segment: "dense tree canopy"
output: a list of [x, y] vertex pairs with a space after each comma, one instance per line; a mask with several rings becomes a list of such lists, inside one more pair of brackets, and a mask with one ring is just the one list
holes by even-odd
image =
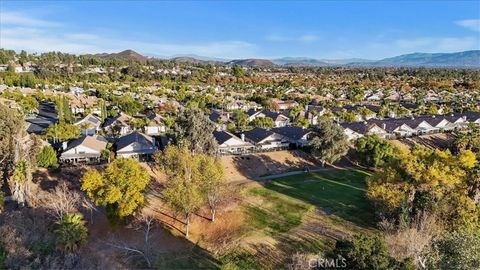
[[402, 215], [412, 217], [417, 213], [424, 211], [436, 213], [440, 215], [444, 221], [448, 222], [450, 226], [464, 226], [468, 228], [474, 228], [478, 226], [478, 213], [474, 201], [468, 197], [467, 186], [469, 172], [476, 164], [475, 155], [470, 151], [463, 151], [457, 157], [448, 151], [433, 150], [419, 147], [415, 147], [411, 151], [405, 150], [399, 151], [399, 156], [388, 163], [370, 177], [369, 181], [368, 196], [374, 201], [378, 203], [379, 209], [382, 214], [393, 215], [397, 218]]
[[[347, 269], [372, 270], [395, 269], [408, 269], [410, 262], [405, 263], [396, 261], [395, 259], [391, 257], [388, 250], [383, 236], [378, 234], [372, 235], [360, 234], [355, 236], [351, 241], [347, 240], [341, 240], [337, 242], [333, 253], [341, 258], [345, 259]], [[410, 269], [414, 269], [412, 266]]]
[[64, 123], [57, 123], [59, 124], [54, 124], [49, 126], [45, 131], [44, 137], [48, 139], [51, 139], [55, 141], [65, 141], [77, 138], [79, 138], [81, 134], [80, 131], [80, 127], [76, 125]]
[[86, 191], [87, 195], [98, 205], [102, 205], [106, 207], [110, 215], [122, 218], [133, 214], [144, 202], [144, 192], [150, 180], [148, 173], [143, 169], [138, 161], [130, 159], [115, 159], [107, 168], [102, 175], [96, 169], [91, 169], [85, 173], [82, 179], [82, 190]]
[[349, 148], [347, 138], [342, 128], [330, 121], [326, 120], [323, 120], [318, 123], [318, 126], [314, 128], [313, 137], [310, 142], [310, 146], [312, 150], [312, 154], [317, 158], [323, 162], [327, 162], [332, 163], [336, 161], [346, 154]]
[[213, 135], [213, 131], [215, 130], [215, 124], [205, 115], [203, 111], [196, 109], [186, 110], [179, 118], [177, 122], [177, 133], [179, 141], [187, 146], [193, 153], [205, 153], [211, 155], [217, 154], [218, 145]]
[[268, 117], [257, 117], [252, 121], [252, 126], [254, 127], [270, 129], [268, 128], [274, 128], [275, 126], [275, 124], [272, 118]]
[[356, 140], [355, 145], [358, 155], [358, 157], [365, 165], [373, 167], [377, 167], [382, 165], [389, 161], [392, 157], [393, 158], [397, 150], [391, 143], [378, 137], [377, 135], [367, 135]]

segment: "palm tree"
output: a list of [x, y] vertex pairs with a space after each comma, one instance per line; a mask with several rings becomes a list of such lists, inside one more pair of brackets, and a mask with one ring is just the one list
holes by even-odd
[[56, 243], [58, 247], [62, 250], [66, 252], [70, 252], [74, 251], [87, 241], [87, 229], [85, 223], [81, 214], [67, 214], [57, 222], [58, 227], [55, 232], [56, 236]]

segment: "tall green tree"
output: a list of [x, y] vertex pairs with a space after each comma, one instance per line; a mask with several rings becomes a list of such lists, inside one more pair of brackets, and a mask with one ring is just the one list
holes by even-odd
[[0, 176], [2, 177], [0, 183], [0, 187], [4, 179], [8, 177], [15, 164], [15, 162], [19, 160], [18, 154], [18, 150], [16, 150], [19, 140], [22, 135], [23, 120], [20, 114], [1, 104], [0, 105]]
[[225, 172], [222, 164], [219, 160], [209, 156], [200, 156], [199, 162], [200, 174], [200, 187], [206, 201], [210, 209], [211, 215], [211, 220], [215, 222], [215, 217], [218, 206], [220, 202], [225, 191]]
[[391, 143], [385, 140], [380, 138], [376, 135], [367, 135], [360, 138], [355, 142], [355, 146], [358, 154], [359, 159], [367, 166], [376, 167], [380, 166], [384, 164], [394, 157], [397, 150]]
[[203, 202], [200, 186], [199, 175], [200, 170], [198, 161], [196, 163], [196, 156], [185, 147], [168, 146], [163, 152], [156, 155], [156, 160], [162, 170], [167, 176], [167, 180], [165, 188], [163, 191], [164, 198], [167, 203], [174, 211], [182, 213], [185, 217], [185, 232], [187, 238], [189, 235], [189, 227], [192, 214], [199, 209]]
[[215, 124], [200, 110], [194, 109], [185, 111], [177, 120], [176, 132], [180, 142], [187, 145], [188, 149], [195, 153], [203, 153], [211, 155], [216, 155], [218, 148], [218, 144], [213, 135], [213, 131], [215, 130]]
[[45, 132], [43, 136], [47, 139], [51, 139], [56, 142], [59, 141], [66, 141], [72, 139], [79, 138], [81, 134], [80, 131], [80, 127], [76, 125], [64, 123], [60, 122], [61, 123], [50, 125], [45, 131]]
[[252, 122], [252, 126], [260, 128], [274, 128], [275, 126], [275, 124], [272, 118], [268, 117], [256, 117]]
[[58, 166], [58, 162], [57, 155], [56, 151], [49, 145], [43, 147], [41, 151], [37, 155], [36, 159], [37, 163], [37, 166], [45, 168], [56, 167]]
[[347, 153], [349, 146], [347, 138], [342, 128], [331, 121], [327, 120], [320, 120], [317, 126], [313, 130], [313, 136], [311, 140], [309, 145], [311, 148], [312, 154], [318, 159], [323, 162], [333, 163], [339, 159]]
[[156, 162], [167, 177], [166, 187], [163, 191], [164, 197], [166, 201], [174, 211], [179, 212], [185, 215], [186, 235], [188, 238], [190, 220], [193, 213], [206, 203], [211, 212], [211, 220], [214, 221], [219, 202], [223, 198], [225, 175], [222, 164], [214, 157], [204, 154], [197, 154], [192, 152], [185, 147], [169, 146], [162, 152], [158, 152], [155, 156]]

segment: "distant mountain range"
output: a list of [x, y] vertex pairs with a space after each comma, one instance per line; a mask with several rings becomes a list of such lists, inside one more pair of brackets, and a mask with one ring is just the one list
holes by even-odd
[[413, 66], [436, 67], [457, 67], [480, 68], [480, 50], [471, 50], [473, 51], [468, 51], [453, 53], [417, 53], [407, 54], [389, 58], [386, 58], [378, 61], [367, 63], [354, 63], [360, 65], [387, 66]]
[[[192, 63], [217, 65], [222, 64], [256, 67], [264, 67], [277, 65], [282, 66], [313, 66], [317, 67], [340, 66], [354, 66], [377, 67], [452, 67], [475, 68], [480, 68], [480, 50], [467, 51], [452, 53], [417, 53], [407, 54], [379, 60], [371, 60], [355, 58], [345, 59], [318, 59], [303, 57], [288, 57], [273, 59], [239, 59], [231, 60], [220, 58], [205, 57], [196, 55], [178, 55], [170, 58], [164, 57], [153, 57], [159, 59], [168, 59], [175, 62], [182, 63], [188, 62]], [[142, 55], [132, 50], [126, 50], [118, 53], [108, 54], [97, 54], [97, 56], [108, 58], [115, 57], [123, 59], [139, 61], [145, 63], [150, 58]]]
[[370, 60], [357, 58], [343, 59], [318, 59], [303, 57], [285, 57], [283, 58], [273, 59], [272, 62], [278, 65], [295, 66], [332, 66], [345, 65], [351, 63], [363, 63], [372, 62], [375, 60]]

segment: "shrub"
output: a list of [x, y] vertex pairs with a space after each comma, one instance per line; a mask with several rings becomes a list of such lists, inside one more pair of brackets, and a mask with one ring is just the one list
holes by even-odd
[[48, 168], [54, 168], [58, 167], [58, 163], [57, 154], [53, 148], [50, 145], [44, 146], [36, 158], [37, 160], [37, 164], [39, 167]]
[[67, 214], [57, 222], [58, 226], [57, 230], [55, 230], [56, 240], [57, 247], [62, 250], [67, 252], [71, 252], [76, 250], [83, 244], [87, 241], [87, 229], [85, 225], [85, 222], [80, 214]]

